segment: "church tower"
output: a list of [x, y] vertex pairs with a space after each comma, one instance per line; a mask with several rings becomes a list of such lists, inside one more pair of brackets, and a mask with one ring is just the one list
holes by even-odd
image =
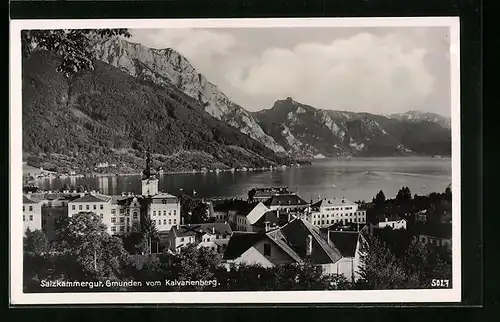
[[147, 151], [146, 162], [146, 167], [143, 172], [142, 180], [142, 195], [147, 196], [152, 196], [158, 194], [158, 184], [159, 180], [156, 177], [154, 172], [151, 168], [151, 156], [149, 148]]

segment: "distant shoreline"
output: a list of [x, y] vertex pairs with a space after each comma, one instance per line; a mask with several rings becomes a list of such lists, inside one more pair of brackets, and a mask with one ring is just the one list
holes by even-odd
[[[299, 168], [303, 166], [309, 166], [316, 162], [321, 163], [331, 161], [347, 161], [345, 162], [353, 161], [383, 159], [420, 159], [451, 160], [451, 156], [427, 156], [406, 155], [402, 156], [381, 156], [363, 157], [359, 156], [355, 157], [329, 157], [305, 160], [305, 159], [300, 160], [300, 163], [294, 164], [290, 166], [282, 166], [254, 168], [223, 169], [215, 170], [217, 169], [174, 171], [158, 171], [157, 175], [188, 174], [200, 174], [230, 172], [262, 172], [280, 170], [291, 168]], [[123, 173], [91, 173], [71, 175], [58, 174], [54, 172], [42, 170], [50, 175], [46, 176], [41, 176], [34, 181], [41, 179], [59, 179], [76, 178], [109, 177], [118, 176], [122, 177], [131, 176], [136, 176], [141, 175], [141, 172]], [[303, 162], [309, 162], [304, 164]]]

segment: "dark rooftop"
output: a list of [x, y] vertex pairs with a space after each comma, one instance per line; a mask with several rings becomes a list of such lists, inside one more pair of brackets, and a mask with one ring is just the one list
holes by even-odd
[[178, 228], [175, 225], [172, 230], [176, 237], [193, 236], [197, 234], [201, 234], [202, 235], [206, 233], [210, 234], [225, 235], [232, 235], [232, 230], [228, 223], [203, 223], [201, 224], [197, 224], [183, 225]]
[[275, 195], [263, 202], [267, 207], [274, 206], [284, 206], [303, 205], [307, 205], [307, 202], [305, 201], [297, 195], [295, 194], [284, 194], [280, 195]]
[[88, 194], [82, 197], [71, 201], [72, 202], [79, 203], [84, 202], [88, 203], [99, 202], [106, 202], [110, 200], [111, 198], [112, 197], [101, 195], [94, 195]]
[[237, 258], [254, 245], [259, 241], [265, 238], [267, 238], [265, 234], [260, 233], [248, 232], [234, 232], [229, 241], [223, 256], [223, 259], [227, 259], [231, 260]]
[[328, 235], [330, 240], [335, 246], [339, 250], [343, 257], [354, 257], [356, 249], [359, 236], [359, 232], [343, 231], [329, 231]]
[[23, 204], [31, 204], [29, 203], [35, 204], [39, 202], [37, 201], [35, 201], [29, 198], [27, 198], [24, 194], [23, 197]]

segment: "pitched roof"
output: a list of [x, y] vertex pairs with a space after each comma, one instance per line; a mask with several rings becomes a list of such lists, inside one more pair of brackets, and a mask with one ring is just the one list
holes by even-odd
[[228, 260], [236, 259], [251, 247], [261, 240], [267, 238], [265, 234], [252, 232], [234, 232], [230, 239], [224, 252], [223, 259], [230, 259]]
[[262, 202], [259, 202], [250, 212], [246, 217], [251, 226], [252, 225], [258, 221], [269, 209], [269, 208], [265, 206]]
[[229, 224], [225, 223], [203, 223], [201, 224], [195, 224], [183, 225], [178, 228], [175, 225], [172, 230], [176, 237], [194, 236], [198, 234], [202, 235], [206, 233], [208, 234], [227, 235], [232, 235], [232, 230]]
[[237, 199], [232, 199], [234, 200], [225, 200], [221, 202], [214, 202], [213, 205], [214, 211], [219, 211], [224, 212], [232, 210], [232, 211], [236, 211], [238, 213], [244, 214], [246, 215], [255, 207], [254, 204], [250, 203], [246, 201]]
[[344, 198], [323, 198], [312, 205], [311, 207], [316, 208], [330, 206], [336, 207], [337, 206], [352, 206], [356, 205], [355, 203], [348, 200]]
[[322, 235], [319, 229], [305, 220], [300, 218], [296, 218], [281, 228], [280, 229], [286, 238], [290, 247], [302, 258], [306, 258], [306, 246], [307, 236], [311, 235], [313, 239], [313, 250], [310, 258], [315, 262], [320, 264], [327, 263], [336, 263], [342, 256], [339, 250], [332, 245], [329, 245], [327, 241]]
[[181, 237], [196, 236], [197, 234], [197, 232], [193, 230], [186, 229], [182, 226], [178, 228], [176, 227], [178, 226], [172, 226], [171, 230], [174, 236], [177, 237]]
[[164, 192], [159, 192], [158, 194], [151, 196], [151, 199], [178, 199], [178, 197], [168, 193]]
[[278, 215], [278, 211], [274, 210], [275, 211], [268, 211], [261, 216], [252, 226], [257, 227], [264, 227], [266, 222], [270, 223], [272, 225], [279, 225], [280, 221], [280, 219]]
[[87, 195], [71, 201], [69, 202], [76, 203], [90, 203], [99, 202], [99, 203], [103, 202], [107, 202], [111, 200], [112, 198], [109, 196], [97, 194], [93, 195], [91, 194], [87, 194]]
[[392, 214], [388, 215], [384, 215], [382, 220], [381, 221], [381, 222], [385, 221], [386, 218], [388, 222], [389, 221], [392, 222], [405, 220], [406, 222], [406, 219], [402, 218], [396, 214]]
[[269, 238], [271, 240], [286, 253], [293, 259], [297, 262], [302, 262], [302, 258], [291, 248], [285, 236], [280, 229], [275, 229], [277, 230], [271, 231], [266, 234]]
[[273, 206], [303, 205], [307, 205], [307, 202], [305, 201], [297, 195], [295, 194], [284, 194], [280, 195], [275, 195], [264, 201], [264, 205], [268, 207]]
[[354, 257], [356, 249], [358, 243], [359, 233], [350, 231], [328, 231], [328, 237], [330, 240], [340, 252], [343, 257]]
[[36, 201], [32, 199], [27, 197], [28, 196], [23, 195], [23, 204], [36, 204], [40, 202], [38, 201]]

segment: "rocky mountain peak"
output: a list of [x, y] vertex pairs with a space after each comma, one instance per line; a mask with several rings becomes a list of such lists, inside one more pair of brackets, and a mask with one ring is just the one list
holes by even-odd
[[265, 133], [250, 113], [232, 101], [204, 76], [193, 67], [189, 60], [176, 51], [170, 48], [162, 49], [154, 49], [119, 38], [114, 38], [95, 44], [96, 58], [112, 65], [137, 78], [144, 79], [163, 86], [175, 86], [189, 96], [198, 101], [205, 107], [205, 111], [214, 117], [234, 127], [277, 152], [284, 152], [283, 148], [271, 137]]

